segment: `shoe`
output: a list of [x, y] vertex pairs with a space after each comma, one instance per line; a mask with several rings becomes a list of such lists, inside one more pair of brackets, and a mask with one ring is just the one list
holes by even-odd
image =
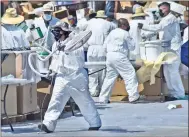
[[95, 97], [99, 97], [100, 94], [101, 93], [97, 91], [90, 94], [92, 95], [90, 96]]
[[102, 126], [98, 127], [91, 127], [87, 130], [92, 131], [98, 131], [101, 127]]
[[139, 98], [136, 98], [131, 101], [129, 102], [133, 104], [139, 103], [140, 99], [140, 96], [137, 97]]
[[109, 99], [108, 102], [103, 101], [105, 102], [100, 102], [100, 104], [109, 104], [110, 103]]
[[47, 126], [43, 124], [39, 124], [38, 127], [39, 129], [47, 133], [52, 133], [53, 131], [48, 130]]
[[165, 96], [165, 101], [172, 101], [179, 100], [177, 98], [168, 96]]

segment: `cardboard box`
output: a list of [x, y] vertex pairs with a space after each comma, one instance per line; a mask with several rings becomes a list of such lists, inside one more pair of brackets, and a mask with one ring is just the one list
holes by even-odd
[[16, 55], [14, 54], [9, 54], [7, 58], [6, 56], [6, 58], [3, 62], [1, 66], [2, 68], [2, 72], [1, 76], [3, 77], [4, 76], [8, 76], [6, 75], [13, 74], [11, 75], [16, 76], [16, 62], [15, 58], [16, 60]]
[[34, 84], [29, 84], [22, 86], [18, 86], [17, 89], [17, 98], [18, 110], [18, 114], [23, 114], [36, 111], [37, 109], [37, 84], [33, 83]]
[[37, 83], [37, 89], [44, 88], [48, 88], [50, 85], [51, 84], [47, 82], [43, 80]]
[[163, 73], [163, 66], [162, 66], [159, 71], [156, 75], [156, 77], [161, 78], [163, 78], [164, 74]]
[[[121, 80], [117, 79], [114, 85], [112, 92], [112, 96], [128, 96], [128, 94], [125, 88], [125, 85], [124, 80]], [[143, 89], [143, 85], [142, 84], [138, 86], [138, 90], [140, 93]]]
[[187, 1], [179, 1], [179, 5], [180, 4], [184, 6], [189, 7], [189, 2]]
[[40, 109], [47, 109], [51, 98], [51, 94], [41, 93], [42, 92], [37, 92], [37, 104]]
[[156, 78], [155, 80], [155, 84], [152, 85], [151, 86], [149, 81], [144, 83], [144, 89], [141, 93], [141, 95], [153, 96], [157, 96], [161, 95], [161, 89], [163, 92], [163, 85], [162, 84], [164, 83], [161, 83], [161, 79], [160, 78]]
[[5, 76], [9, 75], [10, 74], [17, 78], [22, 78], [22, 56], [21, 54], [15, 55], [17, 54], [9, 54], [9, 55], [4, 61], [2, 64], [2, 77]]
[[[11, 85], [8, 87], [8, 91], [6, 97], [6, 110], [8, 115], [16, 115], [17, 113], [17, 97], [16, 86], [12, 85]], [[6, 86], [1, 86], [1, 100], [3, 100], [4, 95]], [[2, 101], [1, 106], [1, 114], [4, 114], [4, 106], [3, 108], [4, 103]]]
[[22, 78], [22, 55], [20, 54], [16, 56], [16, 65], [15, 63], [16, 67], [16, 78]]
[[184, 20], [189, 20], [189, 10], [188, 10], [184, 12]]
[[69, 13], [68, 13], [67, 9], [63, 9], [58, 11], [53, 12], [53, 16], [59, 19], [62, 19], [68, 17]]
[[122, 8], [128, 7], [132, 7], [133, 3], [132, 5], [132, 1], [122, 2], [121, 0], [120, 3]]
[[151, 2], [149, 6], [149, 8], [158, 8], [158, 4], [155, 2]]
[[[42, 108], [43, 109], [47, 109], [48, 107], [48, 105], [50, 101], [52, 93], [51, 85], [48, 83], [44, 81], [40, 81], [37, 85], [37, 103], [40, 109]], [[42, 105], [43, 102], [43, 107]]]
[[132, 14], [122, 13], [116, 13], [115, 16], [116, 16], [116, 20], [117, 20], [121, 18], [126, 18], [129, 22], [131, 20]]
[[28, 13], [33, 11], [34, 10], [31, 3], [29, 2], [24, 2], [20, 4], [21, 7], [24, 13]]

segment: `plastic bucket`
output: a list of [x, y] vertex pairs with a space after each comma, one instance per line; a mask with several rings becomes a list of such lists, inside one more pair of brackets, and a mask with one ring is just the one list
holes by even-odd
[[[37, 58], [36, 60], [36, 64], [38, 72], [43, 73], [48, 73], [49, 69], [49, 60], [45, 61], [45, 62], [40, 60]], [[44, 58], [48, 55], [39, 55]]]
[[148, 41], [140, 43], [140, 55], [141, 59], [149, 61], [156, 61], [156, 60], [160, 54], [164, 51], [164, 47], [161, 46], [166, 45], [165, 43], [168, 43], [165, 41], [157, 40], [159, 41]]

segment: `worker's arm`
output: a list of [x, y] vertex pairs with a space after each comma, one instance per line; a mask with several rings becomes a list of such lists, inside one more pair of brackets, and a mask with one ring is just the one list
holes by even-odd
[[30, 30], [31, 29], [27, 29], [25, 33], [26, 39], [30, 42], [34, 41], [33, 40], [32, 34]]
[[128, 47], [130, 51], [133, 51], [135, 48], [135, 44], [134, 40], [130, 35], [128, 32], [125, 37], [125, 42], [126, 42]]
[[156, 32], [146, 31], [142, 30], [141, 33], [141, 38], [144, 39], [151, 38], [157, 35], [157, 33]]
[[150, 24], [143, 24], [143, 25], [142, 29], [145, 30], [155, 32], [163, 31], [165, 27], [169, 26], [172, 22], [171, 18], [170, 20], [166, 19], [168, 20], [163, 20], [158, 24], [148, 25]]
[[108, 43], [110, 43], [111, 38], [111, 34], [109, 34], [106, 38], [104, 42], [103, 47], [104, 50], [107, 54], [107, 47]]
[[80, 31], [85, 31], [86, 30], [88, 25], [87, 21], [85, 22], [81, 22], [77, 24], [77, 28], [78, 27]]
[[22, 40], [22, 45], [23, 43], [22, 47], [23, 46], [30, 49], [30, 45], [29, 41], [26, 36], [24, 32], [24, 31], [21, 30]]

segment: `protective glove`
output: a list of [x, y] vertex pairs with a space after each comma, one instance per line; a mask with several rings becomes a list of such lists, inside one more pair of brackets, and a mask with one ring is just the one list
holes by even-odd
[[146, 41], [145, 40], [147, 39], [147, 37], [143, 35], [141, 36], [142, 40]]
[[143, 24], [142, 23], [138, 23], [138, 28], [141, 29], [143, 28]]
[[64, 51], [64, 50], [66, 46], [65, 45], [62, 45], [58, 46], [58, 48], [59, 51]]

